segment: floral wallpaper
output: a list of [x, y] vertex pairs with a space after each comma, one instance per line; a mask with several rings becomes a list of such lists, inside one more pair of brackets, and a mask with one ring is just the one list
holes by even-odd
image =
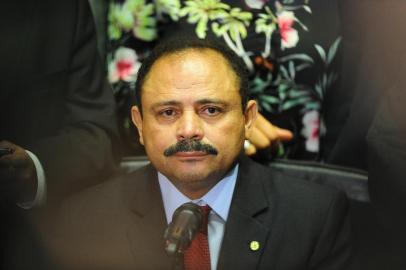
[[284, 0], [278, 1], [256, 0], [234, 1], [206, 0], [157, 0], [153, 1], [137, 0], [127, 0], [110, 2], [108, 21], [108, 35], [109, 43], [107, 60], [108, 64], [108, 78], [112, 85], [121, 111], [121, 123], [123, 132], [127, 134], [131, 127], [128, 111], [133, 93], [137, 72], [143, 60], [156, 42], [166, 35], [170, 35], [171, 31], [191, 30], [187, 33], [203, 39], [209, 35], [219, 38], [243, 60], [250, 73], [250, 97], [257, 100], [262, 113], [273, 123], [293, 131], [295, 136], [294, 141], [284, 144], [278, 152], [280, 157], [304, 159], [317, 159], [320, 148], [320, 138], [325, 132], [322, 116], [323, 99], [328, 91], [333, 91], [339, 79], [337, 71], [341, 39], [338, 19], [335, 15], [335, 2], [327, 0]]

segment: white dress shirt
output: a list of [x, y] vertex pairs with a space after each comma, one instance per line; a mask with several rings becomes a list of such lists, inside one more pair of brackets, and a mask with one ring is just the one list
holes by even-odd
[[209, 216], [208, 222], [208, 240], [211, 265], [211, 270], [216, 270], [223, 237], [224, 235], [225, 224], [227, 220], [238, 172], [238, 164], [232, 170], [207, 193], [199, 199], [191, 200], [183, 194], [162, 174], [158, 172], [158, 178], [164, 206], [166, 218], [168, 224], [171, 222], [173, 214], [178, 207], [187, 202], [193, 202], [202, 206], [207, 204], [212, 209]]

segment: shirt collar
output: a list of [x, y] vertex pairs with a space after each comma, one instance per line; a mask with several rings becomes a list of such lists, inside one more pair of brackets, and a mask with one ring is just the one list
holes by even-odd
[[212, 210], [225, 221], [227, 220], [238, 172], [238, 164], [207, 193], [201, 198], [192, 201], [178, 190], [171, 182], [168, 178], [159, 172], [158, 173], [158, 178], [164, 206], [167, 222], [170, 223], [174, 212], [178, 207], [187, 202], [191, 202], [191, 201], [200, 205], [209, 205]]

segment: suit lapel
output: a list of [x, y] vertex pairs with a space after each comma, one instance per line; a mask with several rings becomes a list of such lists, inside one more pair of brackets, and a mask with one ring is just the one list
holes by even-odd
[[271, 228], [260, 221], [267, 216], [270, 205], [264, 193], [265, 191], [263, 187], [261, 177], [255, 169], [255, 164], [247, 158], [240, 158], [238, 177], [226, 226], [217, 269], [241, 269], [241, 265], [245, 269], [256, 269], [262, 255], [265, 244]]
[[150, 165], [140, 170], [139, 174], [134, 176], [134, 181], [138, 183], [132, 189], [133, 197], [129, 199], [129, 206], [133, 215], [132, 222], [129, 227], [127, 235], [135, 258], [137, 269], [170, 269], [172, 264], [171, 258], [165, 254], [163, 235], [167, 225], [159, 186], [155, 169]]

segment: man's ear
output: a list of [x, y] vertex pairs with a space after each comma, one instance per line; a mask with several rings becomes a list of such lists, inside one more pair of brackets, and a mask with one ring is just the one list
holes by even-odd
[[132, 106], [131, 111], [132, 122], [134, 123], [137, 128], [139, 135], [139, 140], [142, 145], [144, 145], [143, 134], [143, 122], [141, 113], [138, 107], [136, 106]]
[[255, 120], [256, 120], [258, 112], [258, 109], [257, 104], [255, 100], [249, 100], [246, 106], [244, 114], [245, 120], [245, 137], [248, 138], [253, 128]]

